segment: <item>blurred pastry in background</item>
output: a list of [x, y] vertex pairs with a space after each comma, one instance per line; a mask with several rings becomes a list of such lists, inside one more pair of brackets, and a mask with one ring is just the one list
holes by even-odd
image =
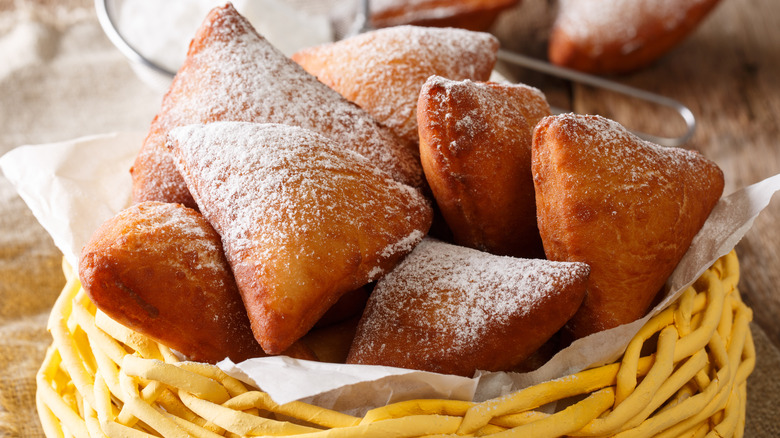
[[614, 74], [630, 72], [647, 66], [677, 45], [716, 7], [720, 0], [559, 0], [558, 13], [550, 34], [548, 50], [549, 60], [554, 64], [596, 74]]
[[409, 24], [423, 26], [446, 27], [454, 27], [471, 30], [482, 31], [488, 30], [501, 12], [519, 3], [521, 0], [370, 0], [371, 14], [370, 25], [378, 28]]

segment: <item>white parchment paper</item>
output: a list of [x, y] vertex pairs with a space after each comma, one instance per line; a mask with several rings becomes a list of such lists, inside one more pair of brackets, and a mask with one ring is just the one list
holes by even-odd
[[[642, 320], [582, 338], [560, 352], [542, 367], [532, 373], [484, 373], [472, 378], [443, 375], [395, 368], [321, 363], [278, 357], [253, 359], [237, 365], [227, 360], [218, 364], [227, 372], [264, 390], [278, 403], [301, 400], [345, 412], [359, 414], [370, 408], [405, 399], [424, 398], [445, 398], [482, 401], [540, 382], [565, 376], [591, 366], [612, 362], [620, 356], [628, 342], [645, 322], [672, 302], [716, 260], [730, 251], [740, 240], [780, 187], [780, 173], [722, 198], [668, 282], [670, 294]], [[77, 267], [80, 249], [100, 224], [129, 204], [131, 186], [129, 171], [144, 137], [144, 133], [131, 132], [108, 134], [43, 145], [18, 147], [0, 158], [0, 167], [70, 263]]]

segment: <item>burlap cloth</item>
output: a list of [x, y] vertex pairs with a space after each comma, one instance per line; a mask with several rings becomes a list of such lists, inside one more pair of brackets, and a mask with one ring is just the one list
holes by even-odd
[[[98, 25], [91, 0], [0, 0], [0, 155], [19, 145], [44, 143], [113, 131], [145, 129], [157, 109], [161, 96], [138, 80], [121, 55], [109, 42]], [[43, 435], [35, 408], [35, 374], [51, 341], [45, 327], [49, 311], [64, 282], [60, 267], [61, 255], [6, 179], [0, 175], [0, 436], [38, 437]], [[780, 436], [780, 423], [777, 419], [777, 407], [780, 403], [780, 354], [768, 341], [762, 330], [754, 324], [753, 329], [758, 351], [758, 365], [748, 384], [748, 414], [746, 436]]]

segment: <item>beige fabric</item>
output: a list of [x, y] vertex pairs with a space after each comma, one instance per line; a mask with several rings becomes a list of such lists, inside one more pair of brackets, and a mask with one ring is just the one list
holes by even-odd
[[[102, 33], [89, 0], [0, 0], [0, 155], [21, 144], [35, 144], [118, 130], [145, 130], [157, 109], [161, 96], [141, 83]], [[49, 310], [64, 282], [60, 267], [61, 255], [6, 179], [0, 175], [0, 437], [42, 437], [34, 402], [35, 373], [51, 340], [45, 328]], [[754, 326], [759, 366], [749, 381], [748, 395], [749, 407], [746, 437], [780, 436], [780, 426], [776, 418], [776, 407], [780, 401], [780, 355], [758, 328]]]
[[[153, 116], [161, 98], [140, 82], [104, 35], [96, 21], [92, 0], [52, 1], [0, 0], [0, 155], [21, 144], [37, 144], [116, 130], [144, 130]], [[49, 310], [64, 283], [61, 267], [61, 255], [49, 237], [5, 178], [0, 175], [0, 437], [34, 437], [43, 435], [34, 406], [35, 374], [51, 338], [45, 328]]]
[[780, 421], [778, 417], [778, 406], [780, 406], [780, 352], [769, 340], [763, 330], [752, 323], [752, 331], [756, 347], [757, 362], [755, 370], [748, 380], [747, 393], [747, 414], [745, 432], [745, 437], [780, 437]]

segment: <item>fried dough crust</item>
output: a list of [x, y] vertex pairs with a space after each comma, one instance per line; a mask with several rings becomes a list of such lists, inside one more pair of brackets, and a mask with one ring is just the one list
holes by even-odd
[[466, 376], [472, 376], [476, 370], [502, 371], [510, 369], [530, 356], [558, 331], [577, 310], [585, 294], [589, 268], [584, 264], [498, 256], [428, 238], [418, 245], [395, 269], [380, 280], [370, 298], [348, 356], [347, 363], [384, 365]]
[[283, 123], [310, 129], [338, 142], [341, 146], [364, 155], [400, 181], [415, 186], [423, 184], [422, 170], [416, 155], [404, 141], [361, 109], [318, 81], [265, 40], [229, 3], [211, 11], [195, 35], [184, 64], [177, 74], [164, 98], [159, 112], [152, 122], [149, 132], [131, 170], [133, 181], [133, 201], [138, 202], [147, 200], [181, 203], [193, 208], [197, 207], [165, 146], [166, 135], [171, 128], [188, 124], [221, 121], [239, 121]]
[[416, 189], [397, 182], [362, 156], [343, 148], [317, 133], [293, 126], [231, 122], [218, 122], [206, 125], [193, 125], [172, 130], [168, 142], [181, 173], [204, 215], [219, 233], [249, 315], [255, 336], [268, 354], [281, 352], [306, 333], [342, 295], [375, 280], [390, 269], [423, 238], [431, 224], [432, 212], [427, 199]]
[[[215, 363], [227, 357], [234, 361], [266, 355], [253, 336], [244, 306], [223, 252], [219, 236], [198, 212], [178, 204], [145, 202], [124, 210], [101, 226], [84, 247], [79, 266], [79, 276], [86, 292], [99, 309], [118, 322], [180, 352], [192, 360]], [[292, 349], [291, 354], [299, 358], [315, 359], [310, 350], [300, 344]]]
[[590, 285], [582, 307], [566, 327], [577, 338], [636, 320], [644, 315], [652, 301], [689, 247], [693, 238], [702, 226], [722, 194], [724, 182], [722, 172], [717, 165], [695, 152], [679, 148], [665, 148], [639, 139], [617, 123], [602, 117], [567, 114], [544, 118], [536, 128], [533, 146], [533, 170], [539, 228], [547, 257], [552, 260], [584, 262], [591, 266]]
[[418, 111], [421, 162], [430, 188], [456, 242], [461, 245], [500, 255], [543, 258], [544, 254], [536, 222], [536, 207], [531, 167], [531, 148], [533, 128], [540, 119], [550, 114], [549, 106], [543, 94], [537, 89], [520, 84], [481, 83], [470, 81], [455, 81], [435, 76], [427, 80], [419, 96]]
[[321, 81], [364, 109], [416, 148], [418, 137], [416, 110], [419, 92], [426, 79], [434, 74], [456, 80], [469, 79], [479, 81], [487, 81], [495, 64], [499, 44], [497, 39], [490, 34], [450, 28], [445, 29], [410, 26], [399, 26], [369, 32], [336, 42], [302, 50], [292, 55], [292, 59]]

